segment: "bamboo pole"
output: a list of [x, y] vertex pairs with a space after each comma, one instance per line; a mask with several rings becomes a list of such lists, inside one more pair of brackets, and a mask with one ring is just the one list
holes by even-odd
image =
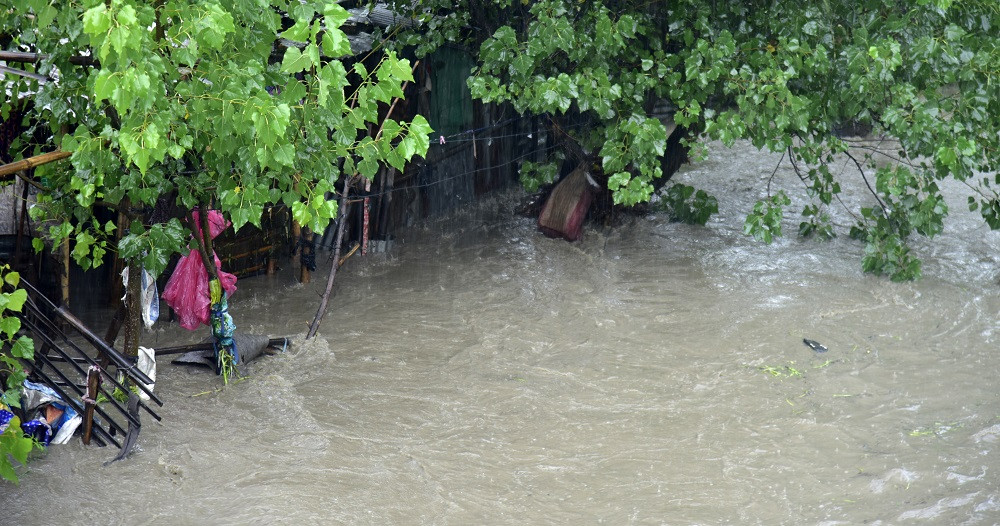
[[[36, 63], [42, 60], [49, 58], [50, 54], [10, 51], [0, 51], [0, 60], [9, 62], [26, 63]], [[70, 63], [77, 65], [98, 65], [98, 62], [91, 56], [84, 56], [76, 55], [69, 58]]]
[[251, 256], [258, 255], [265, 252], [271, 251], [275, 248], [273, 245], [269, 245], [254, 249], [244, 253], [239, 254], [226, 257], [224, 261], [231, 262], [243, 258]]
[[258, 272], [265, 269], [266, 265], [262, 263], [254, 266], [236, 270], [231, 273], [235, 275], [239, 278], [241, 278], [252, 275], [253, 273]]
[[0, 66], [0, 73], [11, 74], [35, 80], [42, 84], [51, 80], [49, 77], [35, 73], [5, 66]]
[[344, 256], [340, 258], [338, 262], [338, 266], [342, 266], [348, 258], [355, 254], [360, 247], [360, 244], [355, 244], [353, 248]]
[[0, 166], [0, 176], [6, 176], [24, 170], [28, 170], [44, 164], [60, 160], [71, 156], [72, 152], [59, 150], [42, 154], [10, 163]]

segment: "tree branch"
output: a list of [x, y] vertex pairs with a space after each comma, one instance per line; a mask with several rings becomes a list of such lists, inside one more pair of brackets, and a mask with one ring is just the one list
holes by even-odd
[[338, 209], [340, 217], [335, 242], [333, 261], [328, 278], [325, 291], [322, 297], [320, 305], [309, 328], [306, 339], [310, 339], [314, 337], [318, 329], [320, 322], [325, 314], [331, 294], [336, 274], [341, 263], [340, 258], [341, 247], [348, 215], [347, 200], [352, 179], [346, 179], [340, 199], [340, 203]]
[[[771, 189], [770, 191], [772, 181], [775, 176], [778, 169], [782, 163], [787, 152], [783, 152], [781, 157], [776, 165], [769, 178], [767, 184], [767, 194], [770, 199], [771, 196]], [[796, 173], [798, 174], [797, 168]], [[790, 152], [790, 146], [789, 149]]]
[[862, 166], [853, 155], [851, 155], [849, 151], [844, 151], [845, 155], [855, 164], [866, 185], [870, 192], [876, 199], [882, 209], [884, 215], [888, 210], [887, 205], [883, 202], [876, 192], [872, 187], [865, 174]]
[[199, 254], [208, 273], [210, 280], [218, 280], [218, 273], [213, 256], [214, 252], [209, 225], [208, 214], [209, 209], [208, 200], [204, 199], [200, 205], [198, 214], [200, 221], [195, 221], [194, 211], [189, 212], [190, 223], [196, 236]]

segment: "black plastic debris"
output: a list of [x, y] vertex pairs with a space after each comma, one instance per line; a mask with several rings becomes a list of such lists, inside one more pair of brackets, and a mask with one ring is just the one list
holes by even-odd
[[818, 353], [822, 353], [828, 351], [827, 347], [823, 345], [816, 341], [808, 339], [803, 339], [803, 343], [807, 346], [812, 350]]

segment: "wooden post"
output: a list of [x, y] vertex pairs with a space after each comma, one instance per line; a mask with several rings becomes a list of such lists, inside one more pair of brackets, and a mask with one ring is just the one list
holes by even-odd
[[391, 209], [390, 206], [392, 199], [392, 195], [395, 172], [395, 168], [390, 167], [383, 176], [382, 187], [382, 196], [377, 229], [378, 235], [386, 241], [386, 248], [388, 248], [389, 234], [389, 217]]
[[124, 303], [119, 303], [111, 320], [105, 334], [104, 340], [107, 345], [113, 347], [124, 323], [126, 315], [126, 308]]
[[371, 185], [371, 181], [366, 178], [364, 187], [365, 193], [362, 203], [362, 228], [361, 251], [362, 256], [366, 256], [368, 248], [370, 220], [370, 210], [371, 200], [370, 195]]
[[85, 445], [89, 445], [91, 440], [94, 411], [98, 394], [100, 375], [99, 369], [92, 367], [88, 370], [87, 391], [87, 398], [85, 401], [85, 406], [83, 422], [83, 435], [82, 440]]
[[300, 267], [299, 282], [305, 284], [310, 283], [311, 279], [310, 262], [315, 260], [315, 256], [313, 242], [315, 235], [309, 228], [303, 228], [301, 236], [303, 241], [299, 248]]
[[298, 269], [301, 262], [300, 258], [301, 248], [299, 243], [301, 234], [301, 225], [296, 220], [292, 219], [291, 235], [295, 244], [292, 256], [292, 269]]
[[530, 136], [533, 140], [533, 147], [531, 148], [532, 154], [530, 159], [534, 162], [538, 162], [541, 156], [541, 143], [539, 134], [538, 117], [533, 115], [530, 122], [531, 124], [531, 129]]

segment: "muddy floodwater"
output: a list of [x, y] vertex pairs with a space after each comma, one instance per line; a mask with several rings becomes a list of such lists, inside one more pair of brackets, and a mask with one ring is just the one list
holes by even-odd
[[[861, 273], [862, 245], [846, 236], [852, 218], [842, 206], [829, 207], [841, 236], [827, 242], [797, 238], [798, 211], [786, 213], [785, 236], [768, 246], [742, 235], [742, 223], [780, 158], [739, 144], [733, 151], [713, 145], [706, 159], [684, 167], [676, 179], [716, 194], [722, 211], [704, 227], [672, 223], [660, 213], [634, 217], [612, 226], [588, 225], [582, 241], [572, 244], [539, 236], [532, 220], [512, 214], [523, 195], [514, 191], [401, 231], [389, 253], [351, 258], [338, 275], [337, 293], [317, 339], [303, 341], [329, 266], [326, 254], [312, 285], [296, 285], [290, 274], [241, 280], [230, 307], [240, 329], [273, 336], [298, 335], [289, 351], [251, 363], [249, 378], [219, 391], [221, 380], [205, 370], [170, 365], [167, 357], [160, 358], [156, 390], [165, 402], [161, 424], [145, 418], [138, 450], [126, 461], [102, 467], [117, 451], [72, 444], [52, 447], [23, 470], [21, 486], [0, 486], [0, 522], [7, 524], [678, 524], [948, 524], [1000, 524], [1000, 295], [1000, 238], [967, 210], [962, 185], [948, 186], [952, 215], [942, 236], [913, 243], [924, 263], [921, 281], [901, 284]], [[170, 346], [205, 338], [161, 322], [143, 336], [146, 346]], [[844, 171], [844, 201], [850, 206], [872, 200], [857, 172]], [[803, 186], [784, 163], [770, 185], [803, 196]], [[818, 354], [802, 343], [806, 337], [829, 348]]]

